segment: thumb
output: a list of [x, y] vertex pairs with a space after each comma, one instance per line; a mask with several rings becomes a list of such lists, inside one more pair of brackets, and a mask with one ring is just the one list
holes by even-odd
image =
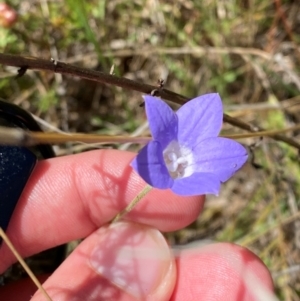
[[[154, 300], [169, 300], [175, 285], [176, 273], [175, 263], [173, 259], [172, 254], [162, 234], [157, 230], [148, 226], [134, 223], [119, 222], [111, 225], [105, 226], [92, 234], [81, 243], [57, 270], [43, 285], [52, 299], [65, 301], [74, 300], [145, 300], [149, 301]], [[45, 300], [39, 291], [32, 297], [31, 301]]]

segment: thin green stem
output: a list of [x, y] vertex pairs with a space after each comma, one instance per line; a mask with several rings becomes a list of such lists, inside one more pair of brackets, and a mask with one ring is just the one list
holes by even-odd
[[32, 280], [40, 291], [44, 294], [46, 300], [51, 301], [52, 301], [52, 299], [48, 294], [32, 271], [15, 248], [10, 240], [1, 227], [0, 228], [0, 235], [19, 262]]
[[146, 185], [143, 189], [129, 204], [126, 208], [116, 215], [114, 219], [113, 218], [112, 223], [114, 223], [120, 220], [121, 219], [135, 207], [138, 203], [152, 188], [152, 186], [148, 185]]

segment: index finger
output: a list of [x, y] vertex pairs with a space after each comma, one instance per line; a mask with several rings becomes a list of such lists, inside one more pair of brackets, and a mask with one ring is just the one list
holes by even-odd
[[[129, 165], [135, 154], [127, 152], [114, 150], [101, 150], [47, 160], [39, 162], [28, 184], [25, 189], [14, 213], [7, 232], [12, 241], [24, 257], [51, 247], [76, 239], [85, 237], [104, 224], [108, 222], [130, 202], [143, 188], [146, 184], [132, 169]], [[173, 194], [170, 190], [160, 190], [152, 189], [125, 219], [152, 226], [162, 231], [173, 231], [184, 227], [195, 220], [202, 209], [204, 197], [184, 197]], [[5, 262], [12, 261], [10, 254], [5, 246], [0, 249], [1, 258], [0, 271], [4, 270], [1, 266]]]

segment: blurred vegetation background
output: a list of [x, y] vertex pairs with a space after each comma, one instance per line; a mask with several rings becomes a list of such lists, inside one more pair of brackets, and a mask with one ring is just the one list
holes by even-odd
[[[13, 0], [5, 2], [11, 14], [0, 8], [0, 52], [37, 57], [47, 59], [53, 58], [64, 62], [121, 76], [145, 83], [155, 85], [159, 78], [166, 79], [165, 87], [177, 93], [192, 97], [209, 92], [220, 92], [227, 113], [250, 123], [270, 129], [280, 129], [299, 123], [300, 99], [300, 9], [299, 0], [204, 0], [200, 1], [182, 0], [132, 0], [89, 1], [77, 0], [38, 0], [22, 1]], [[300, 215], [299, 158], [297, 150], [267, 138], [261, 139], [242, 140], [246, 146], [254, 145], [255, 165], [250, 162], [227, 183], [218, 197], [208, 197], [203, 213], [196, 222], [183, 230], [166, 235], [172, 244], [181, 244], [200, 239], [234, 242], [250, 249], [261, 258], [271, 271], [279, 300], [300, 300]], [[16, 79], [16, 68], [1, 66], [0, 73], [1, 97], [26, 109], [40, 119], [45, 130], [56, 130], [115, 135], [148, 134], [143, 108], [137, 106], [142, 102], [141, 93], [98, 84], [77, 78], [46, 72], [28, 71], [23, 77]], [[89, 150], [91, 146], [76, 144], [56, 146], [57, 155], [63, 155]], [[234, 133], [238, 130], [224, 123], [224, 133]], [[299, 131], [287, 135], [299, 140]], [[119, 146], [123, 149], [138, 150], [131, 146]]]

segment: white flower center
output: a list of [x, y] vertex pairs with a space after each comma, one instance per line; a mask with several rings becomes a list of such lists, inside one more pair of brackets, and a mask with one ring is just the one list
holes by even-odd
[[185, 177], [189, 176], [194, 172], [193, 167], [193, 161], [194, 163], [192, 151], [185, 146], [179, 145], [177, 141], [173, 141], [164, 149], [163, 154], [164, 160], [170, 175], [173, 179], [176, 179]]

